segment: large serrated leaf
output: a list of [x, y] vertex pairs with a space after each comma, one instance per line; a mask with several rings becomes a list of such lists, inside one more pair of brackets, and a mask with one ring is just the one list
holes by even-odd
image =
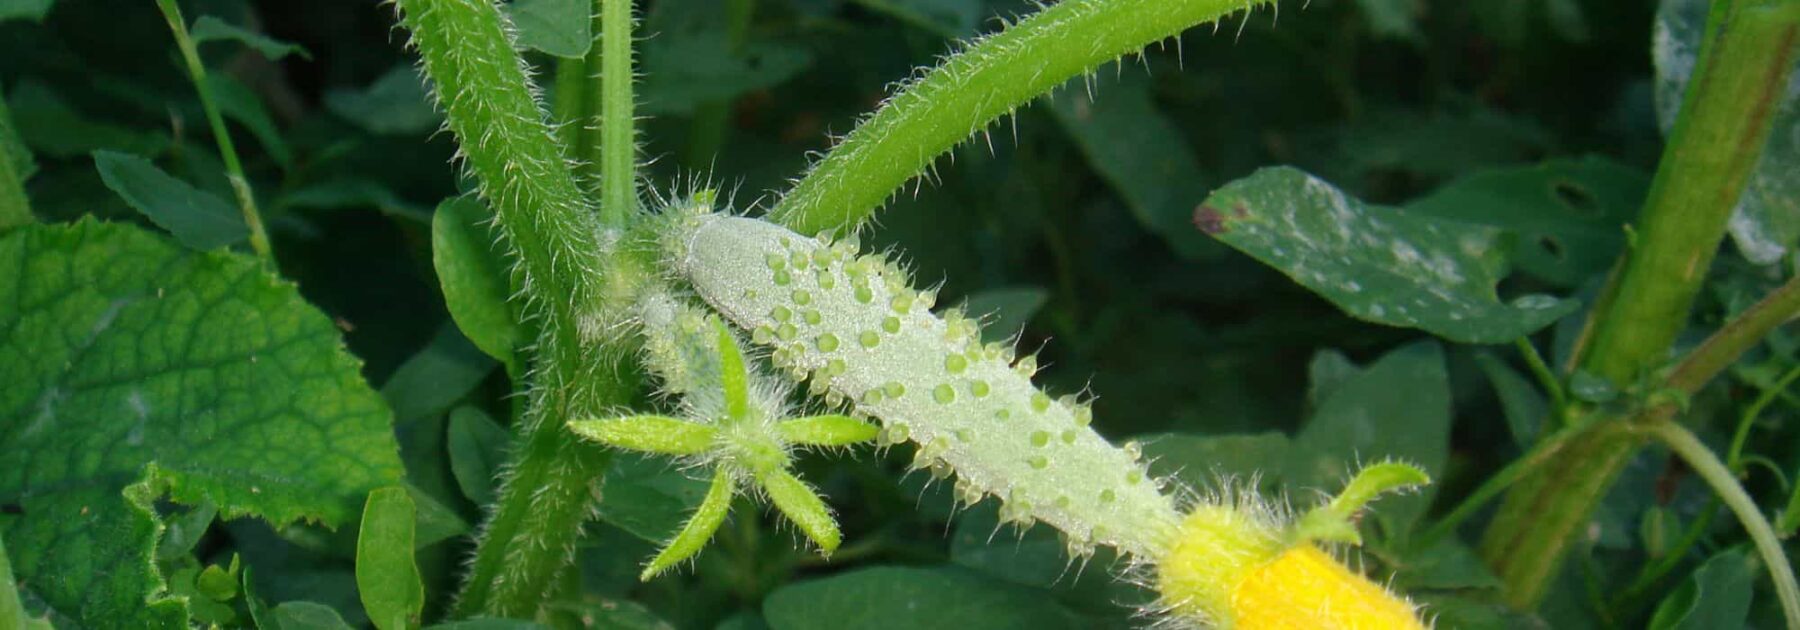
[[[1793, 175], [1800, 171], [1800, 72], [1790, 72], [1789, 83], [1772, 118], [1770, 134], [1760, 159], [1748, 180], [1728, 225], [1737, 248], [1744, 257], [1757, 264], [1774, 264], [1800, 243], [1800, 178]], [[1663, 0], [1658, 7], [1652, 41], [1652, 57], [1656, 71], [1654, 92], [1658, 123], [1665, 135], [1672, 130], [1682, 104], [1682, 98], [1697, 62], [1707, 19], [1708, 2], [1704, 0]]]
[[1259, 170], [1214, 192], [1193, 214], [1197, 228], [1278, 270], [1360, 320], [1418, 329], [1461, 343], [1505, 343], [1540, 329], [1575, 310], [1577, 302], [1544, 295], [1526, 295], [1505, 303], [1497, 296], [1496, 285], [1507, 271], [1507, 259], [1501, 231], [1490, 227], [1423, 217], [1397, 209], [1366, 204], [1295, 168], [1279, 167]]
[[386, 407], [360, 377], [358, 362], [344, 351], [332, 321], [303, 301], [292, 285], [269, 274], [261, 262], [231, 253], [195, 253], [134, 227], [86, 221], [72, 225], [30, 225], [0, 239], [0, 328], [0, 421], [0, 498], [22, 510], [3, 530], [18, 572], [51, 607], [86, 626], [151, 627], [186, 624], [179, 603], [156, 603], [163, 586], [151, 563], [158, 526], [149, 502], [165, 493], [177, 503], [216, 503], [223, 518], [256, 515], [280, 525], [304, 519], [334, 526], [355, 517], [359, 498], [371, 487], [394, 483], [403, 476]]

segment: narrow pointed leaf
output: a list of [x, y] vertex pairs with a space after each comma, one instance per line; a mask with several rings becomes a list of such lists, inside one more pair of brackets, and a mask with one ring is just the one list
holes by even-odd
[[819, 546], [822, 554], [828, 556], [837, 548], [841, 541], [841, 535], [834, 518], [823, 501], [812, 488], [785, 470], [777, 469], [762, 475], [760, 480], [764, 490], [776, 507], [810, 539]]
[[722, 386], [724, 391], [728, 415], [735, 419], [742, 419], [748, 412], [748, 372], [740, 349], [735, 338], [722, 322], [715, 320], [718, 336], [717, 342], [720, 361]]
[[712, 446], [716, 431], [714, 427], [664, 416], [644, 415], [609, 419], [571, 421], [568, 426], [577, 435], [618, 448], [671, 455], [688, 455], [704, 452]]
[[857, 418], [843, 415], [822, 415], [784, 420], [777, 427], [783, 439], [790, 443], [817, 446], [843, 446], [865, 442], [873, 439], [878, 434], [878, 428], [871, 423]]
[[143, 158], [123, 153], [101, 150], [92, 154], [103, 182], [129, 204], [156, 224], [172, 233], [179, 241], [195, 250], [208, 250], [233, 244], [246, 238], [249, 232], [239, 211], [219, 197], [171, 176]]
[[723, 468], [719, 468], [705, 497], [697, 510], [680, 531], [647, 565], [640, 576], [641, 580], [648, 580], [670, 567], [696, 554], [702, 549], [722, 523], [727, 514], [736, 489], [735, 479], [731, 473]]

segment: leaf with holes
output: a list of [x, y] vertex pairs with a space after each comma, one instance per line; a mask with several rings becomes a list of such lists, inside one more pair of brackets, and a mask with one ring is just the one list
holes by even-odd
[[193, 252], [131, 226], [88, 222], [20, 228], [0, 239], [0, 302], [19, 306], [0, 311], [0, 392], [0, 431], [9, 445], [0, 451], [0, 492], [22, 512], [4, 524], [5, 541], [20, 576], [55, 611], [84, 625], [103, 627], [185, 627], [184, 605], [168, 597], [151, 559], [160, 527], [150, 504], [161, 495], [183, 504], [215, 503], [224, 519], [255, 515], [279, 525], [305, 519], [335, 526], [354, 519], [361, 496], [371, 488], [399, 481], [402, 471], [385, 404], [361, 379], [358, 362], [344, 352], [334, 325], [256, 260], [234, 254]]
[[1511, 259], [1520, 272], [1563, 287], [1572, 287], [1609, 270], [1625, 241], [1623, 225], [1635, 216], [1649, 187], [1648, 174], [1599, 156], [1576, 159], [1557, 159], [1530, 166], [1482, 171], [1451, 183], [1406, 206], [1407, 212], [1499, 228], [1515, 235], [1518, 240]]
[[1358, 319], [1395, 326], [1417, 328], [1460, 343], [1505, 343], [1537, 330], [1572, 312], [1579, 304], [1545, 295], [1527, 295], [1502, 303], [1495, 286], [1507, 271], [1507, 257], [1499, 229], [1425, 217], [1407, 211], [1363, 203], [1321, 180], [1291, 167], [1265, 168], [1218, 190], [1196, 209], [1193, 218], [1198, 229], [1284, 273]]

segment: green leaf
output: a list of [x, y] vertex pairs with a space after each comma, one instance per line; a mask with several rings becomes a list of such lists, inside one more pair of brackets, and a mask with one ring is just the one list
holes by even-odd
[[876, 426], [862, 419], [841, 415], [823, 415], [783, 420], [777, 428], [783, 439], [794, 444], [818, 446], [844, 446], [867, 442], [874, 439], [879, 431]]
[[1087, 627], [1080, 619], [1039, 590], [987, 579], [956, 569], [876, 566], [784, 586], [770, 594], [763, 602], [764, 616], [771, 628], [783, 630], [836, 630], [844, 627], [865, 630], [915, 630], [919, 628], [979, 628], [983, 630], [1048, 630]]
[[1691, 578], [1665, 598], [1658, 606], [1648, 626], [1654, 630], [1698, 630], [1745, 627], [1760, 567], [1754, 555], [1742, 549], [1728, 549], [1713, 556], [1695, 570]]
[[[1780, 512], [1774, 525], [1778, 533], [1784, 536], [1791, 536], [1800, 530], [1800, 483], [1796, 483], [1792, 491], [1786, 505]], [[1800, 474], [1795, 476], [1800, 479]]]
[[966, 38], [977, 34], [977, 28], [984, 9], [983, 3], [963, 0], [857, 0], [858, 4], [889, 15], [903, 22], [947, 38]]
[[249, 231], [238, 209], [211, 193], [200, 190], [167, 174], [147, 160], [131, 155], [103, 150], [93, 153], [96, 167], [107, 187], [156, 224], [170, 232], [185, 245], [196, 250], [209, 250], [234, 244], [248, 238]]
[[1602, 157], [1592, 156], [1576, 159], [1556, 159], [1530, 166], [1487, 170], [1459, 179], [1404, 207], [1408, 213], [1494, 227], [1513, 235], [1518, 242], [1509, 259], [1523, 273], [1563, 287], [1574, 287], [1610, 269], [1624, 243], [1623, 225], [1635, 217], [1647, 192], [1650, 178], [1642, 172]]
[[383, 214], [427, 225], [434, 220], [431, 208], [409, 202], [382, 184], [371, 180], [349, 177], [343, 177], [301, 187], [281, 193], [274, 202], [274, 207], [285, 209], [314, 209], [329, 210], [374, 208]]
[[594, 4], [591, 0], [516, 0], [505, 6], [505, 13], [514, 26], [515, 45], [564, 58], [578, 58], [586, 55], [595, 38], [591, 29]]
[[0, 22], [12, 19], [23, 19], [40, 23], [54, 3], [54, 0], [0, 0]]
[[1270, 465], [1288, 460], [1291, 446], [1288, 436], [1278, 431], [1256, 434], [1206, 436], [1170, 433], [1138, 437], [1144, 455], [1149, 462], [1149, 474], [1158, 477], [1173, 475], [1186, 487], [1219, 489], [1222, 483], [1248, 483], [1254, 480], [1261, 489], [1279, 485], [1283, 471], [1279, 465]]
[[11, 113], [11, 107], [6, 106], [3, 94], [0, 94], [0, 152], [5, 153], [21, 182], [28, 181], [37, 170], [37, 162], [21, 136]]
[[716, 427], [665, 416], [642, 415], [617, 418], [569, 421], [568, 428], [576, 435], [617, 448], [667, 455], [692, 455], [702, 453], [712, 449], [717, 431]]
[[758, 480], [772, 503], [811, 540], [820, 548], [822, 555], [829, 556], [841, 543], [841, 534], [836, 522], [829, 509], [814, 489], [785, 470], [777, 469], [760, 475]]
[[16, 130], [27, 146], [47, 156], [55, 158], [72, 158], [89, 154], [96, 149], [108, 149], [140, 155], [158, 155], [170, 145], [170, 139], [162, 132], [143, 131], [89, 120], [40, 83], [25, 80], [14, 87], [9, 99]]
[[418, 567], [414, 558], [415, 505], [406, 487], [392, 486], [370, 491], [365, 505], [357, 545], [355, 570], [358, 589], [364, 608], [373, 624], [382, 630], [402, 630], [418, 626], [424, 602], [424, 592]]
[[442, 541], [466, 534], [470, 531], [470, 525], [453, 510], [420, 488], [409, 483], [405, 486], [415, 505], [415, 532], [414, 549], [421, 549]]
[[642, 114], [689, 114], [701, 103], [729, 100], [741, 94], [774, 86], [798, 74], [813, 63], [811, 53], [805, 48], [785, 42], [751, 40], [734, 47], [725, 22], [725, 11], [719, 10], [713, 0], [665, 0], [654, 4], [644, 30], [659, 34], [645, 43], [643, 50]]
[[1366, 204], [1351, 198], [1323, 181], [1289, 167], [1266, 168], [1217, 190], [1193, 215], [1199, 229], [1278, 270], [1360, 320], [1418, 329], [1461, 343], [1505, 343], [1542, 328], [1572, 312], [1579, 304], [1543, 295], [1525, 295], [1508, 304], [1500, 302], [1494, 285], [1505, 275], [1506, 260], [1498, 230], [1456, 222], [1430, 219], [1396, 209]]
[[437, 128], [442, 123], [442, 116], [430, 103], [423, 81], [415, 68], [410, 65], [400, 65], [385, 73], [365, 89], [359, 90], [332, 89], [324, 96], [327, 110], [372, 133], [386, 135], [407, 135], [422, 134]]
[[732, 473], [720, 466], [715, 471], [713, 479], [705, 496], [698, 508], [674, 538], [647, 563], [639, 577], [646, 581], [672, 566], [684, 561], [701, 551], [724, 521], [736, 492], [735, 479]]
[[478, 617], [469, 619], [449, 622], [427, 627], [427, 630], [543, 630], [547, 627], [533, 621], [485, 617]]
[[660, 545], [672, 536], [701, 502], [709, 486], [705, 480], [692, 478], [663, 458], [626, 452], [615, 455], [605, 475], [598, 512], [601, 519], [640, 538]]
[[1009, 287], [984, 290], [969, 295], [962, 306], [968, 314], [982, 319], [982, 339], [989, 342], [1002, 341], [1020, 333], [1049, 299], [1049, 291], [1038, 287]]
[[1340, 385], [1361, 373], [1362, 368], [1351, 362], [1349, 358], [1337, 349], [1327, 348], [1316, 351], [1308, 365], [1308, 380], [1307, 401], [1310, 406], [1316, 407]]
[[[1434, 477], [1442, 477], [1448, 456], [1451, 398], [1442, 349], [1437, 343], [1425, 340], [1393, 350], [1335, 389], [1324, 399], [1294, 439], [1284, 480], [1291, 492], [1333, 488], [1361, 464], [1391, 459], [1415, 465]], [[1433, 488], [1427, 487], [1417, 494], [1389, 499], [1373, 512], [1391, 536], [1401, 536], [1429, 504]]]
[[1357, 0], [1356, 3], [1368, 25], [1370, 33], [1380, 38], [1416, 41], [1422, 36], [1418, 28], [1419, 12], [1424, 4], [1413, 0]]
[[1149, 81], [1139, 73], [1127, 73], [1117, 78], [1097, 79], [1101, 84], [1090, 101], [1087, 91], [1069, 88], [1052, 94], [1051, 111], [1082, 150], [1088, 162], [1126, 202], [1135, 218], [1147, 229], [1165, 240], [1178, 254], [1190, 259], [1204, 259], [1221, 253], [1214, 243], [1193, 229], [1193, 201], [1204, 197], [1211, 186], [1181, 132], [1157, 108], [1151, 97]]
[[398, 422], [404, 422], [445, 412], [466, 395], [493, 370], [494, 363], [451, 325], [441, 327], [433, 341], [401, 365], [382, 386], [381, 393], [390, 405]]
[[1535, 385], [1499, 359], [1487, 353], [1475, 354], [1475, 359], [1494, 388], [1510, 432], [1517, 446], [1526, 447], [1534, 443], [1549, 412], [1549, 405]]
[[589, 596], [581, 601], [565, 601], [552, 603], [547, 607], [552, 611], [568, 613], [583, 623], [584, 627], [599, 630], [675, 630], [676, 626], [663, 619], [645, 605], [629, 600]]
[[160, 527], [151, 503], [165, 492], [178, 504], [215, 503], [223, 517], [259, 516], [279, 526], [307, 518], [333, 527], [354, 517], [359, 498], [372, 487], [397, 482], [402, 473], [386, 407], [361, 379], [357, 362], [343, 350], [336, 327], [258, 260], [227, 253], [195, 253], [131, 226], [86, 222], [22, 227], [0, 238], [0, 302], [18, 306], [0, 311], [0, 389], [0, 433], [11, 437], [0, 453], [0, 496], [16, 497], [21, 515], [3, 523], [5, 539], [19, 573], [49, 605], [84, 626], [161, 627], [186, 623], [180, 603], [166, 600], [151, 561]]
[[482, 351], [509, 366], [509, 372], [516, 372], [516, 350], [525, 338], [512, 306], [507, 302], [511, 292], [505, 264], [486, 224], [493, 217], [481, 202], [469, 197], [457, 197], [445, 201], [438, 206], [432, 218], [432, 259], [448, 310], [459, 328]]
[[254, 49], [272, 61], [277, 61], [290, 54], [298, 56], [303, 59], [312, 60], [310, 55], [302, 46], [274, 39], [225, 22], [210, 15], [204, 15], [195, 20], [190, 30], [190, 34], [196, 45], [211, 41], [235, 41]]
[[[1776, 106], [1769, 137], [1740, 197], [1728, 227], [1739, 252], [1753, 263], [1765, 265], [1777, 262], [1800, 242], [1800, 179], [1792, 175], [1800, 170], [1800, 82], [1792, 82]], [[1708, 3], [1702, 0], [1664, 0], [1659, 3], [1652, 41], [1652, 55], [1655, 68], [1655, 103], [1659, 126], [1665, 135], [1672, 130], [1682, 106], [1682, 98], [1697, 61], [1706, 24]]]
[[496, 474], [506, 462], [506, 454], [512, 438], [510, 433], [493, 421], [485, 412], [471, 406], [461, 406], [450, 412], [447, 436], [447, 448], [451, 472], [464, 495], [478, 505], [486, 506], [494, 500]]
[[19, 597], [19, 587], [12, 573], [4, 544], [0, 542], [0, 624], [9, 628], [24, 629], [30, 619]]
[[278, 630], [353, 630], [338, 612], [330, 607], [319, 603], [300, 601], [289, 601], [281, 604], [269, 612], [274, 620], [273, 629]]
[[190, 509], [184, 514], [177, 515], [167, 521], [161, 541], [157, 548], [157, 560], [162, 561], [171, 561], [190, 554], [216, 518], [218, 511], [216, 506], [209, 502], [204, 502]]
[[1429, 590], [1497, 589], [1504, 585], [1492, 572], [1484, 560], [1465, 544], [1453, 539], [1444, 539], [1423, 550], [1407, 550], [1395, 567], [1395, 583], [1403, 592]]
[[291, 167], [292, 160], [291, 151], [281, 136], [281, 132], [257, 95], [246, 86], [225, 73], [207, 74], [206, 79], [213, 99], [223, 116], [236, 121], [245, 127], [275, 162], [283, 168]]

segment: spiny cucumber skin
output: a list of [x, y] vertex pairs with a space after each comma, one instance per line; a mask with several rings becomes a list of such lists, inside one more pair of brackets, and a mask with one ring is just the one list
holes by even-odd
[[1065, 532], [1075, 553], [1086, 553], [1099, 543], [1152, 559], [1164, 549], [1182, 517], [1131, 451], [1114, 447], [1085, 424], [1089, 416], [1086, 406], [1052, 398], [1030, 383], [1030, 364], [1010, 365], [1011, 351], [996, 344], [981, 345], [974, 323], [952, 315], [948, 321], [929, 312], [929, 301], [907, 287], [903, 273], [877, 258], [859, 257], [845, 244], [830, 246], [759, 220], [702, 213], [678, 220], [666, 242], [674, 267], [689, 279], [698, 294], [729, 320], [753, 332], [753, 342], [774, 348], [773, 361], [785, 369], [813, 376], [816, 390], [847, 402], [856, 412], [882, 419], [889, 442], [905, 438], [918, 444], [918, 466], [940, 474], [955, 470], [958, 498], [970, 503], [988, 494], [1001, 498], [1003, 518], [1015, 522], [1043, 521]]

